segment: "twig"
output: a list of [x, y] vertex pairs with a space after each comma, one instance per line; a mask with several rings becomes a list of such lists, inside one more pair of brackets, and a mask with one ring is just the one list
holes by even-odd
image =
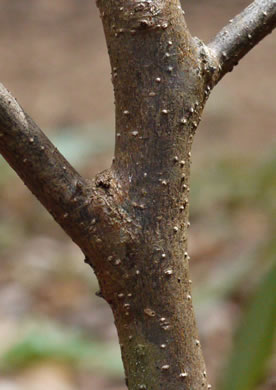
[[238, 64], [239, 60], [276, 27], [276, 0], [256, 0], [250, 5], [240, 14], [235, 17], [228, 25], [223, 28], [209, 44], [208, 46], [216, 57], [218, 62], [220, 71], [216, 74], [215, 79], [216, 84], [227, 72], [232, 70], [234, 66]]

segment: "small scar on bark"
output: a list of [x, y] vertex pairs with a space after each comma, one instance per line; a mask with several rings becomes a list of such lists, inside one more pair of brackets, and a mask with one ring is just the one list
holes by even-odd
[[144, 30], [154, 28], [154, 22], [151, 20], [146, 19], [142, 19], [142, 20], [137, 21], [136, 29]]
[[101, 179], [100, 179], [96, 182], [96, 186], [104, 189], [109, 189], [110, 187], [110, 183]]
[[84, 263], [89, 265], [93, 270], [94, 268], [90, 260], [87, 256], [85, 256], [84, 261]]
[[95, 183], [97, 188], [101, 188], [105, 190], [106, 191], [110, 189], [111, 185], [111, 178], [109, 172], [105, 171], [101, 173], [96, 177]]
[[95, 295], [98, 297], [103, 298], [103, 295], [101, 290], [97, 290], [99, 291], [96, 291]]

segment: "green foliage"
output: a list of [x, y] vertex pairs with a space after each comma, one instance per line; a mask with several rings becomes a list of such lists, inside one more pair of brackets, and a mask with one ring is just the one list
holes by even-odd
[[120, 355], [119, 346], [92, 340], [86, 338], [82, 335], [59, 327], [52, 326], [35, 326], [24, 335], [22, 339], [18, 341], [0, 357], [0, 371], [7, 372], [17, 370], [42, 360], [48, 360], [57, 361], [72, 365], [72, 369], [78, 366], [76, 365], [81, 365], [91, 370], [96, 370], [114, 376], [122, 376], [122, 364]]
[[218, 301], [226, 298], [236, 291], [245, 281], [260, 277], [271, 265], [275, 261], [276, 245], [275, 237], [276, 233], [276, 201], [276, 154], [274, 150], [259, 161], [246, 161], [242, 159], [225, 158], [217, 159], [210, 165], [206, 164], [206, 172], [198, 171], [192, 173], [191, 218], [200, 218], [211, 209], [212, 217], [208, 216], [208, 221], [217, 219], [218, 230], [215, 234], [227, 237], [237, 229], [231, 225], [236, 215], [242, 214], [247, 207], [254, 212], [259, 211], [264, 217], [268, 226], [267, 233], [260, 241], [256, 240], [255, 245], [229, 261], [220, 261], [212, 271], [211, 275], [199, 286], [194, 290], [194, 298], [196, 305], [211, 305]]
[[275, 170], [276, 172], [276, 154], [274, 148], [269, 155], [267, 152], [263, 159], [257, 161], [252, 159], [246, 160], [243, 157], [215, 159], [211, 164], [205, 164], [205, 169], [192, 174], [191, 212], [197, 215], [207, 208], [212, 207], [215, 202], [218, 206], [222, 206], [231, 212], [243, 206], [248, 206], [257, 205], [263, 210], [275, 215], [276, 181]]
[[221, 389], [224, 390], [252, 390], [263, 377], [268, 359], [271, 354], [276, 333], [276, 265], [275, 262], [273, 268], [266, 274], [261, 283], [254, 298], [251, 302], [249, 307], [243, 318], [237, 333], [233, 351], [226, 371]]

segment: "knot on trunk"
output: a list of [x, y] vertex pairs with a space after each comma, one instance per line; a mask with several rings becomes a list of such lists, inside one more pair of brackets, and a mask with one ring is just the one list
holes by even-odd
[[130, 1], [125, 5], [119, 8], [120, 12], [120, 17], [125, 28], [129, 29], [133, 34], [137, 30], [167, 29], [168, 25], [168, 21], [163, 12], [165, 0], [137, 0], [135, 1]]

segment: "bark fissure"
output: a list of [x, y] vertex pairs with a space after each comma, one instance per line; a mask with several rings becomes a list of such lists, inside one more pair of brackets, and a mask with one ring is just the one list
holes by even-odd
[[[201, 118], [202, 111], [212, 88], [250, 48], [275, 27], [275, 1], [264, 0], [265, 11], [261, 12], [260, 1], [256, 1], [217, 36], [208, 46], [198, 39], [191, 36], [184, 19], [184, 13], [178, 0], [97, 0], [102, 19], [111, 63], [116, 109], [116, 135], [115, 158], [111, 168], [99, 174], [92, 180], [85, 180], [76, 172], [23, 110], [4, 87], [0, 87], [0, 152], [62, 227], [83, 251], [86, 263], [90, 264], [98, 277], [100, 288], [99, 294], [110, 304], [113, 311], [121, 347], [128, 389], [135, 390], [209, 389], [205, 366], [197, 332], [192, 304], [187, 237], [189, 225], [189, 191], [192, 142]], [[241, 21], [247, 21], [246, 26], [239, 28]], [[248, 45], [248, 33], [253, 38]]]

